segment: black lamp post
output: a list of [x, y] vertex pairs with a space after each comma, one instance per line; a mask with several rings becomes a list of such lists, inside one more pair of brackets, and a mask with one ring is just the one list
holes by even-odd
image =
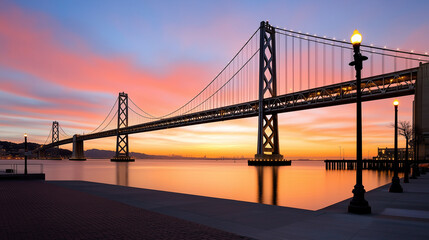
[[24, 155], [26, 156], [24, 156], [25, 162], [24, 174], [27, 175], [27, 153], [28, 149], [27, 142], [27, 135], [25, 132], [24, 137], [25, 141], [24, 142], [24, 147], [25, 151]]
[[366, 56], [362, 56], [360, 52], [360, 45], [362, 40], [362, 36], [356, 29], [351, 37], [351, 41], [353, 45], [354, 53], [354, 61], [349, 64], [350, 66], [354, 66], [356, 71], [356, 92], [357, 112], [356, 116], [357, 120], [357, 133], [356, 166], [356, 184], [353, 190], [353, 197], [348, 207], [348, 212], [352, 213], [363, 214], [367, 214], [371, 213], [371, 208], [366, 200], [364, 196], [366, 192], [362, 183], [362, 119], [361, 96], [361, 78], [362, 62], [368, 59]]
[[395, 126], [394, 145], [394, 165], [393, 163], [394, 170], [394, 175], [392, 178], [392, 183], [389, 189], [389, 192], [402, 193], [403, 191], [402, 186], [401, 188], [400, 181], [398, 175], [398, 118], [397, 113], [398, 115], [398, 109], [399, 101], [395, 100], [393, 104], [394, 104], [395, 114]]

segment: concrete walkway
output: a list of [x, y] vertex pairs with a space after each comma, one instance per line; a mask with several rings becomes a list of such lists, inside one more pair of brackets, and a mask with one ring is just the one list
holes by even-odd
[[350, 200], [346, 200], [321, 210], [312, 211], [283, 207], [182, 194], [87, 182], [71, 181], [54, 181], [50, 183], [112, 200], [143, 209], [179, 218], [240, 235], [258, 239], [389, 239], [429, 239], [429, 175], [422, 175], [418, 180], [411, 179], [409, 184], [401, 183], [404, 189], [404, 193], [388, 193], [389, 184], [367, 193], [366, 198], [372, 207], [373, 213], [369, 215], [356, 215], [347, 213], [347, 207]]
[[53, 239], [57, 240], [68, 239], [110, 239], [114, 240], [123, 239], [192, 239], [196, 240], [207, 239], [248, 239], [230, 233], [195, 223], [131, 206], [115, 201], [41, 181], [8, 181], [2, 180], [0, 184], [0, 239]]

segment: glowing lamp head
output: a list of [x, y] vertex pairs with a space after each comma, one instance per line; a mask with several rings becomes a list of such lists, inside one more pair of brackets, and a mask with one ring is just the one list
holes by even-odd
[[398, 106], [399, 105], [399, 101], [398, 100], [394, 100], [393, 104], [394, 106]]
[[362, 35], [357, 31], [359, 30], [354, 30], [353, 35], [351, 37], [351, 42], [353, 45], [360, 44], [362, 41]]
[[24, 133], [24, 137], [27, 137], [27, 133]]

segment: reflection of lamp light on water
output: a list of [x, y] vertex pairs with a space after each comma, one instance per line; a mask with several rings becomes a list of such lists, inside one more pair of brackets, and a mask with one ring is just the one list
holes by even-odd
[[272, 195], [271, 204], [273, 205], [277, 205], [278, 195], [278, 174], [279, 166], [265, 167], [267, 166], [256, 166], [257, 173], [258, 197], [258, 202], [261, 203], [266, 203], [264, 200], [264, 170], [267, 170], [272, 169]]
[[129, 184], [129, 163], [127, 162], [116, 162], [116, 184], [119, 185], [124, 186], [128, 186]]

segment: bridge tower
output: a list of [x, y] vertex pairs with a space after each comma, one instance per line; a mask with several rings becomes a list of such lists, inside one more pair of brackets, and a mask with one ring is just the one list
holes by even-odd
[[260, 40], [259, 63], [259, 100], [258, 109], [259, 113], [258, 118], [258, 135], [257, 152], [254, 159], [248, 161], [248, 165], [290, 165], [290, 161], [285, 161], [280, 153], [279, 145], [278, 122], [277, 113], [269, 114], [265, 112], [264, 101], [265, 96], [268, 98], [277, 96], [276, 49], [275, 28], [273, 27], [267, 22], [262, 21], [260, 27]]
[[[52, 124], [52, 143], [55, 143], [59, 141], [59, 123], [56, 121], [55, 120]], [[58, 148], [58, 146], [55, 147]]]
[[118, 102], [118, 110], [117, 114], [118, 118], [117, 125], [117, 134], [116, 155], [111, 160], [111, 161], [116, 162], [127, 162], [134, 161], [134, 159], [130, 158], [129, 154], [128, 135], [129, 134], [122, 134], [121, 131], [122, 128], [128, 127], [128, 94], [121, 92], [123, 93], [119, 93]]
[[[58, 143], [60, 139], [59, 134], [59, 124], [57, 121], [53, 121], [52, 126], [52, 144]], [[57, 159], [61, 160], [59, 149], [59, 145], [55, 146], [53, 148], [51, 159]]]

